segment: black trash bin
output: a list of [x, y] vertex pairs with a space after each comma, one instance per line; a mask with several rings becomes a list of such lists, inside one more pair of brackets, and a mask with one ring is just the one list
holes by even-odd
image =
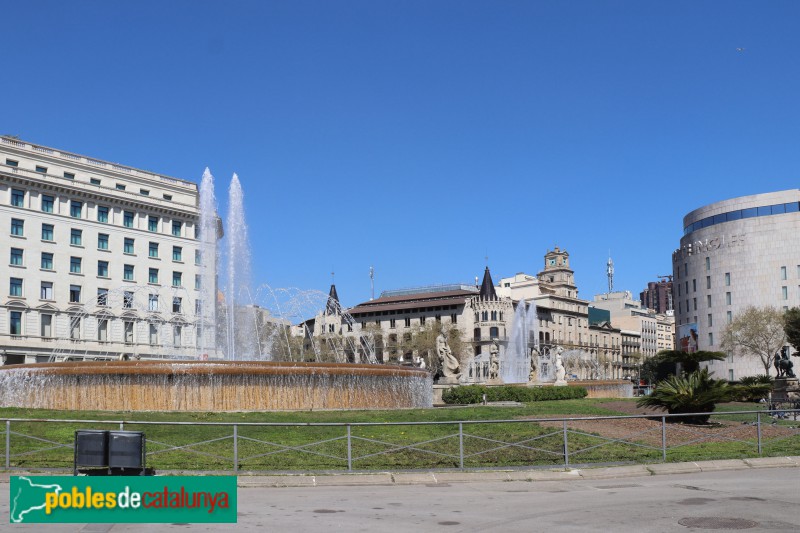
[[131, 431], [110, 431], [108, 441], [108, 467], [113, 471], [118, 469], [125, 473], [144, 474], [145, 470], [145, 436], [143, 432]]
[[108, 468], [108, 454], [109, 432], [105, 430], [75, 430], [75, 437], [74, 460], [74, 474], [77, 475], [79, 467]]

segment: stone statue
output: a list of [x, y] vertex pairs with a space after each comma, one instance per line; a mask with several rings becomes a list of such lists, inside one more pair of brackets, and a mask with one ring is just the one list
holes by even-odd
[[538, 361], [540, 353], [536, 347], [531, 349], [530, 361], [530, 365], [529, 382], [533, 383], [538, 381]]
[[452, 353], [447, 340], [441, 332], [437, 337], [436, 342], [437, 355], [441, 363], [442, 371], [444, 377], [446, 381], [456, 381], [461, 375], [460, 364], [457, 358]]
[[555, 385], [561, 386], [562, 385], [566, 385], [565, 374], [566, 374], [561, 355], [563, 349], [559, 346], [556, 353], [556, 360], [555, 364], [556, 374], [556, 380]]
[[490, 347], [490, 361], [489, 380], [499, 380], [499, 348], [498, 344], [495, 340]]

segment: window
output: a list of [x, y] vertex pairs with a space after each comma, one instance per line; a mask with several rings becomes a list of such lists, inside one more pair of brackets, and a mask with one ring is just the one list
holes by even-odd
[[411, 322], [410, 317], [405, 317], [404, 320], [404, 327], [408, 328], [409, 326], [410, 328]]
[[158, 282], [158, 269], [154, 268], [150, 268], [149, 271], [148, 278], [148, 282], [153, 284], [157, 284]]
[[158, 295], [156, 294], [149, 294], [148, 299], [148, 310], [151, 311], [158, 311], [159, 307]]
[[705, 259], [705, 263], [706, 271], [710, 271], [711, 267], [711, 261], [710, 257], [706, 257]]
[[451, 314], [450, 317], [452, 325], [457, 323], [457, 314]]
[[153, 232], [157, 232], [158, 230], [158, 226], [159, 218], [156, 216], [151, 216], [148, 216], [148, 231]]
[[473, 334], [473, 338], [475, 341], [479, 341], [481, 338], [481, 328], [477, 327], [479, 328], [474, 328]]
[[90, 178], [90, 183], [93, 185], [101, 185], [101, 180], [96, 178]]
[[173, 272], [172, 282], [172, 286], [177, 287], [183, 286], [182, 285], [182, 274], [183, 273], [175, 271], [177, 272]]
[[177, 261], [178, 262], [182, 261], [182, 247], [177, 246], [173, 246], [173, 251], [172, 253], [173, 257], [173, 261]]
[[108, 277], [109, 273], [108, 271], [108, 267], [109, 263], [106, 261], [98, 261], [98, 263], [97, 276], [102, 277]]
[[17, 207], [24, 207], [24, 203], [25, 191], [17, 189], [12, 189], [11, 196], [11, 205]]
[[63, 173], [63, 177], [67, 179], [75, 179], [75, 174], [73, 173], [64, 171], [66, 172]]
[[421, 316], [420, 319], [420, 324], [423, 325], [426, 323], [426, 318], [425, 316]]
[[152, 242], [150, 242], [149, 245], [148, 256], [150, 257], [157, 258], [158, 256], [158, 251], [159, 247], [158, 243]]
[[72, 228], [71, 233], [70, 244], [76, 246], [82, 245], [82, 230]]
[[711, 278], [712, 277], [708, 276], [706, 278], [706, 287], [707, 289], [711, 289]]
[[70, 273], [81, 273], [82, 259], [79, 257], [72, 256], [71, 258], [70, 256]]
[[116, 189], [121, 191], [125, 191], [126, 189], [126, 185], [118, 183], [116, 185]]
[[182, 222], [178, 221], [173, 221], [172, 224], [172, 235], [175, 236], [181, 236], [182, 230]]
[[180, 297], [173, 297], [172, 302], [172, 312], [175, 313], [181, 313], [182, 311], [182, 298]]
[[108, 319], [99, 319], [98, 322], [98, 336], [97, 341], [104, 342], [108, 340]]
[[133, 344], [134, 340], [134, 334], [133, 321], [123, 321], [124, 331], [124, 340], [125, 344]]
[[389, 327], [392, 329], [396, 328], [396, 319], [393, 318], [389, 320]]
[[[195, 300], [195, 314], [197, 315], [201, 315], [202, 313], [202, 301], [198, 299], [199, 300]], [[349, 332], [352, 332], [352, 325], [348, 324], [349, 328], [348, 329]]]
[[708, 314], [707, 317], [707, 321], [708, 327], [713, 327], [713, 316], [712, 314]]
[[783, 300], [787, 300], [788, 298], [788, 290], [787, 286], [782, 286], [782, 290], [781, 288], [782, 294], [782, 298]]
[[726, 316], [727, 322], [728, 324], [732, 323], [732, 311], [727, 311]]
[[42, 252], [41, 259], [40, 268], [44, 270], [53, 270], [53, 253]]
[[174, 347], [180, 347], [181, 345], [182, 327], [178, 325], [174, 325], [176, 326], [173, 326], [173, 335]]
[[[697, 311], [697, 298], [693, 298], [693, 310]], [[687, 307], [688, 309], [688, 306]]]
[[713, 332], [709, 332], [708, 335], [708, 344], [709, 346], [713, 346], [714, 345], [714, 341]]
[[72, 318], [70, 322], [70, 338], [74, 340], [80, 340], [80, 334], [81, 318]]
[[731, 297], [731, 292], [726, 292], [726, 305], [731, 305], [732, 298]]
[[109, 208], [105, 206], [98, 206], [97, 211], [97, 218], [98, 222], [106, 223], [108, 222]]
[[126, 254], [134, 254], [134, 239], [130, 238], [125, 238], [124, 241], [123, 252]]
[[81, 299], [81, 286], [75, 285], [70, 285], [70, 303], [80, 303]]
[[149, 190], [144, 189], [140, 189], [140, 194], [145, 196], [149, 196], [150, 192]]
[[13, 296], [22, 297], [23, 292], [22, 291], [22, 278], [10, 278], [9, 296]]
[[54, 226], [50, 224], [42, 224], [42, 230], [41, 239], [45, 241], [53, 241], [54, 237]]
[[697, 288], [696, 290], [697, 283], [696, 285], [696, 279], [693, 279], [692, 282], [693, 292], [696, 292]]
[[48, 282], [42, 281], [41, 284], [40, 295], [40, 299], [45, 300], [53, 300], [53, 282]]
[[171, 201], [173, 197], [169, 194], [164, 194], [163, 197], [166, 200]]
[[9, 330], [9, 335], [22, 335], [22, 312], [18, 311], [10, 311]]
[[158, 343], [158, 328], [156, 324], [151, 323], [150, 325], [149, 323], [149, 343], [152, 345], [157, 345]]
[[124, 211], [123, 214], [123, 226], [125, 227], [132, 228], [134, 225], [134, 212]]
[[10, 253], [10, 265], [21, 266], [23, 265], [23, 250], [16, 248], [11, 248]]
[[49, 213], [53, 213], [54, 209], [54, 196], [42, 195], [41, 198], [41, 211]]
[[7, 157], [6, 161], [6, 165], [12, 167], [18, 167], [18, 161], [9, 159]]
[[490, 338], [494, 339], [499, 337], [499, 328], [494, 326], [493, 326], [491, 327], [490, 328]]
[[72, 200], [70, 203], [70, 216], [74, 218], [81, 218], [82, 212], [83, 203], [79, 201]]
[[199, 250], [195, 250], [194, 255], [195, 260], [194, 258], [195, 265], [201, 265], [201, 251]]
[[99, 235], [98, 233], [98, 249], [104, 250], [108, 250], [109, 235], [100, 233]]
[[53, 316], [49, 314], [40, 314], [40, 336], [44, 338], [48, 338], [52, 337], [52, 320]]
[[707, 307], [712, 307], [711, 295], [707, 295]]
[[725, 281], [725, 286], [730, 286], [731, 282], [731, 277], [730, 273], [725, 273], [724, 277]]
[[97, 293], [97, 306], [108, 306], [108, 289], [104, 288], [98, 288]]
[[40, 165], [36, 165], [35, 168], [35, 172], [40, 173], [46, 174], [48, 169], [45, 167]]
[[134, 279], [134, 265], [130, 265], [126, 264], [124, 266], [123, 279], [129, 281], [133, 281]]
[[20, 219], [11, 219], [11, 235], [20, 236], [24, 236], [24, 221]]
[[198, 290], [201, 288], [201, 276], [197, 274], [195, 276], [195, 289]]
[[132, 308], [133, 305], [133, 301], [134, 297], [133, 292], [128, 291], [124, 291], [123, 296], [123, 307], [126, 308]]

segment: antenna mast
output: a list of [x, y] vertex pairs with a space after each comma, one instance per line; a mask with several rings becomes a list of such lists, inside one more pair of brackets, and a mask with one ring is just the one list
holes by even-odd
[[369, 272], [371, 288], [371, 292], [370, 301], [374, 300], [374, 270], [373, 266], [370, 266]]

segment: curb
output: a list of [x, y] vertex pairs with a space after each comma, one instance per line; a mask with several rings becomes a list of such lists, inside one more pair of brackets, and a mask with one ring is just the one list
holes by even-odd
[[[239, 475], [238, 488], [266, 488], [352, 486], [397, 486], [420, 485], [446, 485], [452, 483], [525, 481], [525, 482], [614, 479], [661, 475], [711, 472], [729, 470], [744, 470], [752, 468], [800, 468], [800, 456], [787, 456], [689, 462], [572, 469], [493, 471], [400, 472], [352, 473], [320, 475], [312, 474], [280, 475]], [[0, 484], [8, 483], [11, 475], [37, 475], [42, 473], [14, 472], [1, 472]]]

